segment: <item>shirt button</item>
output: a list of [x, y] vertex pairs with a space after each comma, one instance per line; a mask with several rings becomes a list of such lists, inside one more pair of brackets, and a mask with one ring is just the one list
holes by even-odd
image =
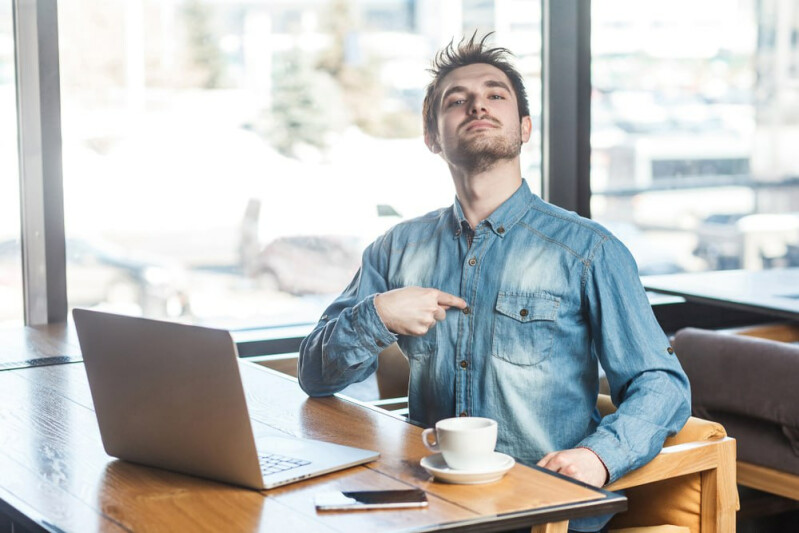
[[500, 234], [504, 234], [505, 230], [504, 226], [499, 226], [496, 231]]
[[674, 352], [673, 348], [670, 345], [667, 349], [667, 351], [669, 354], [673, 354]]
[[459, 415], [460, 417], [464, 417], [468, 416], [468, 415], [467, 411], [462, 411]]
[[380, 347], [384, 347], [385, 344], [380, 340], [377, 340], [376, 343], [377, 346]]
[[524, 317], [528, 316], [529, 312], [526, 308], [524, 308], [520, 310], [520, 314], [523, 318]]
[[460, 363], [460, 367], [464, 369], [468, 368], [469, 364], [468, 361], [464, 360], [463, 359]]
[[470, 258], [468, 262], [469, 265], [471, 266], [475, 266], [477, 262], [478, 261], [474, 258]]
[[467, 315], [471, 313], [471, 308], [467, 306], [462, 310], [463, 314]]

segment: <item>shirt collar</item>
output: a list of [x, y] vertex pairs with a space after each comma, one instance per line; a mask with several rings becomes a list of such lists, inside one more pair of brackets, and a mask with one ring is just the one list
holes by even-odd
[[456, 195], [454, 203], [452, 207], [453, 223], [453, 228], [454, 238], [459, 238], [465, 227], [469, 227], [468, 221], [466, 219], [461, 206], [459, 200]]
[[[519, 188], [483, 221], [496, 235], [503, 237], [519, 221], [529, 208], [532, 195], [526, 180], [523, 179]], [[458, 198], [456, 198], [452, 208], [453, 220], [453, 231], [456, 238], [460, 236], [464, 227], [469, 227]]]

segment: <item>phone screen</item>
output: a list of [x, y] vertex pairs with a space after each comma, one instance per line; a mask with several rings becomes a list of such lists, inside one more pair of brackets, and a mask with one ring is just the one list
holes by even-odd
[[318, 510], [351, 510], [397, 508], [405, 508], [424, 507], [428, 505], [428, 500], [424, 491], [418, 489], [407, 490], [361, 491], [333, 492], [318, 494], [315, 499], [315, 505]]

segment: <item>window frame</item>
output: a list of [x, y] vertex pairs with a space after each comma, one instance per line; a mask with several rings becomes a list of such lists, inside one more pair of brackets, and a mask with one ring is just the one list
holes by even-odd
[[61, 142], [60, 77], [59, 69], [57, 5], [56, 0], [13, 0], [12, 6], [17, 104], [21, 229], [21, 245], [23, 277], [24, 325], [39, 325], [66, 321], [68, 311], [66, 285], [66, 262]]

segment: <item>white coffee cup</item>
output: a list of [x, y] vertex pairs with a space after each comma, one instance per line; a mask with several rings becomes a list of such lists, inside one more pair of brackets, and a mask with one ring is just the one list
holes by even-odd
[[[448, 466], [453, 469], [466, 470], [476, 470], [489, 464], [496, 446], [497, 434], [497, 422], [491, 419], [478, 417], [458, 417], [445, 419], [436, 423], [435, 428], [425, 429], [422, 434], [423, 443], [430, 450], [434, 452], [440, 452]], [[431, 444], [429, 437], [433, 433], [436, 440]]]

